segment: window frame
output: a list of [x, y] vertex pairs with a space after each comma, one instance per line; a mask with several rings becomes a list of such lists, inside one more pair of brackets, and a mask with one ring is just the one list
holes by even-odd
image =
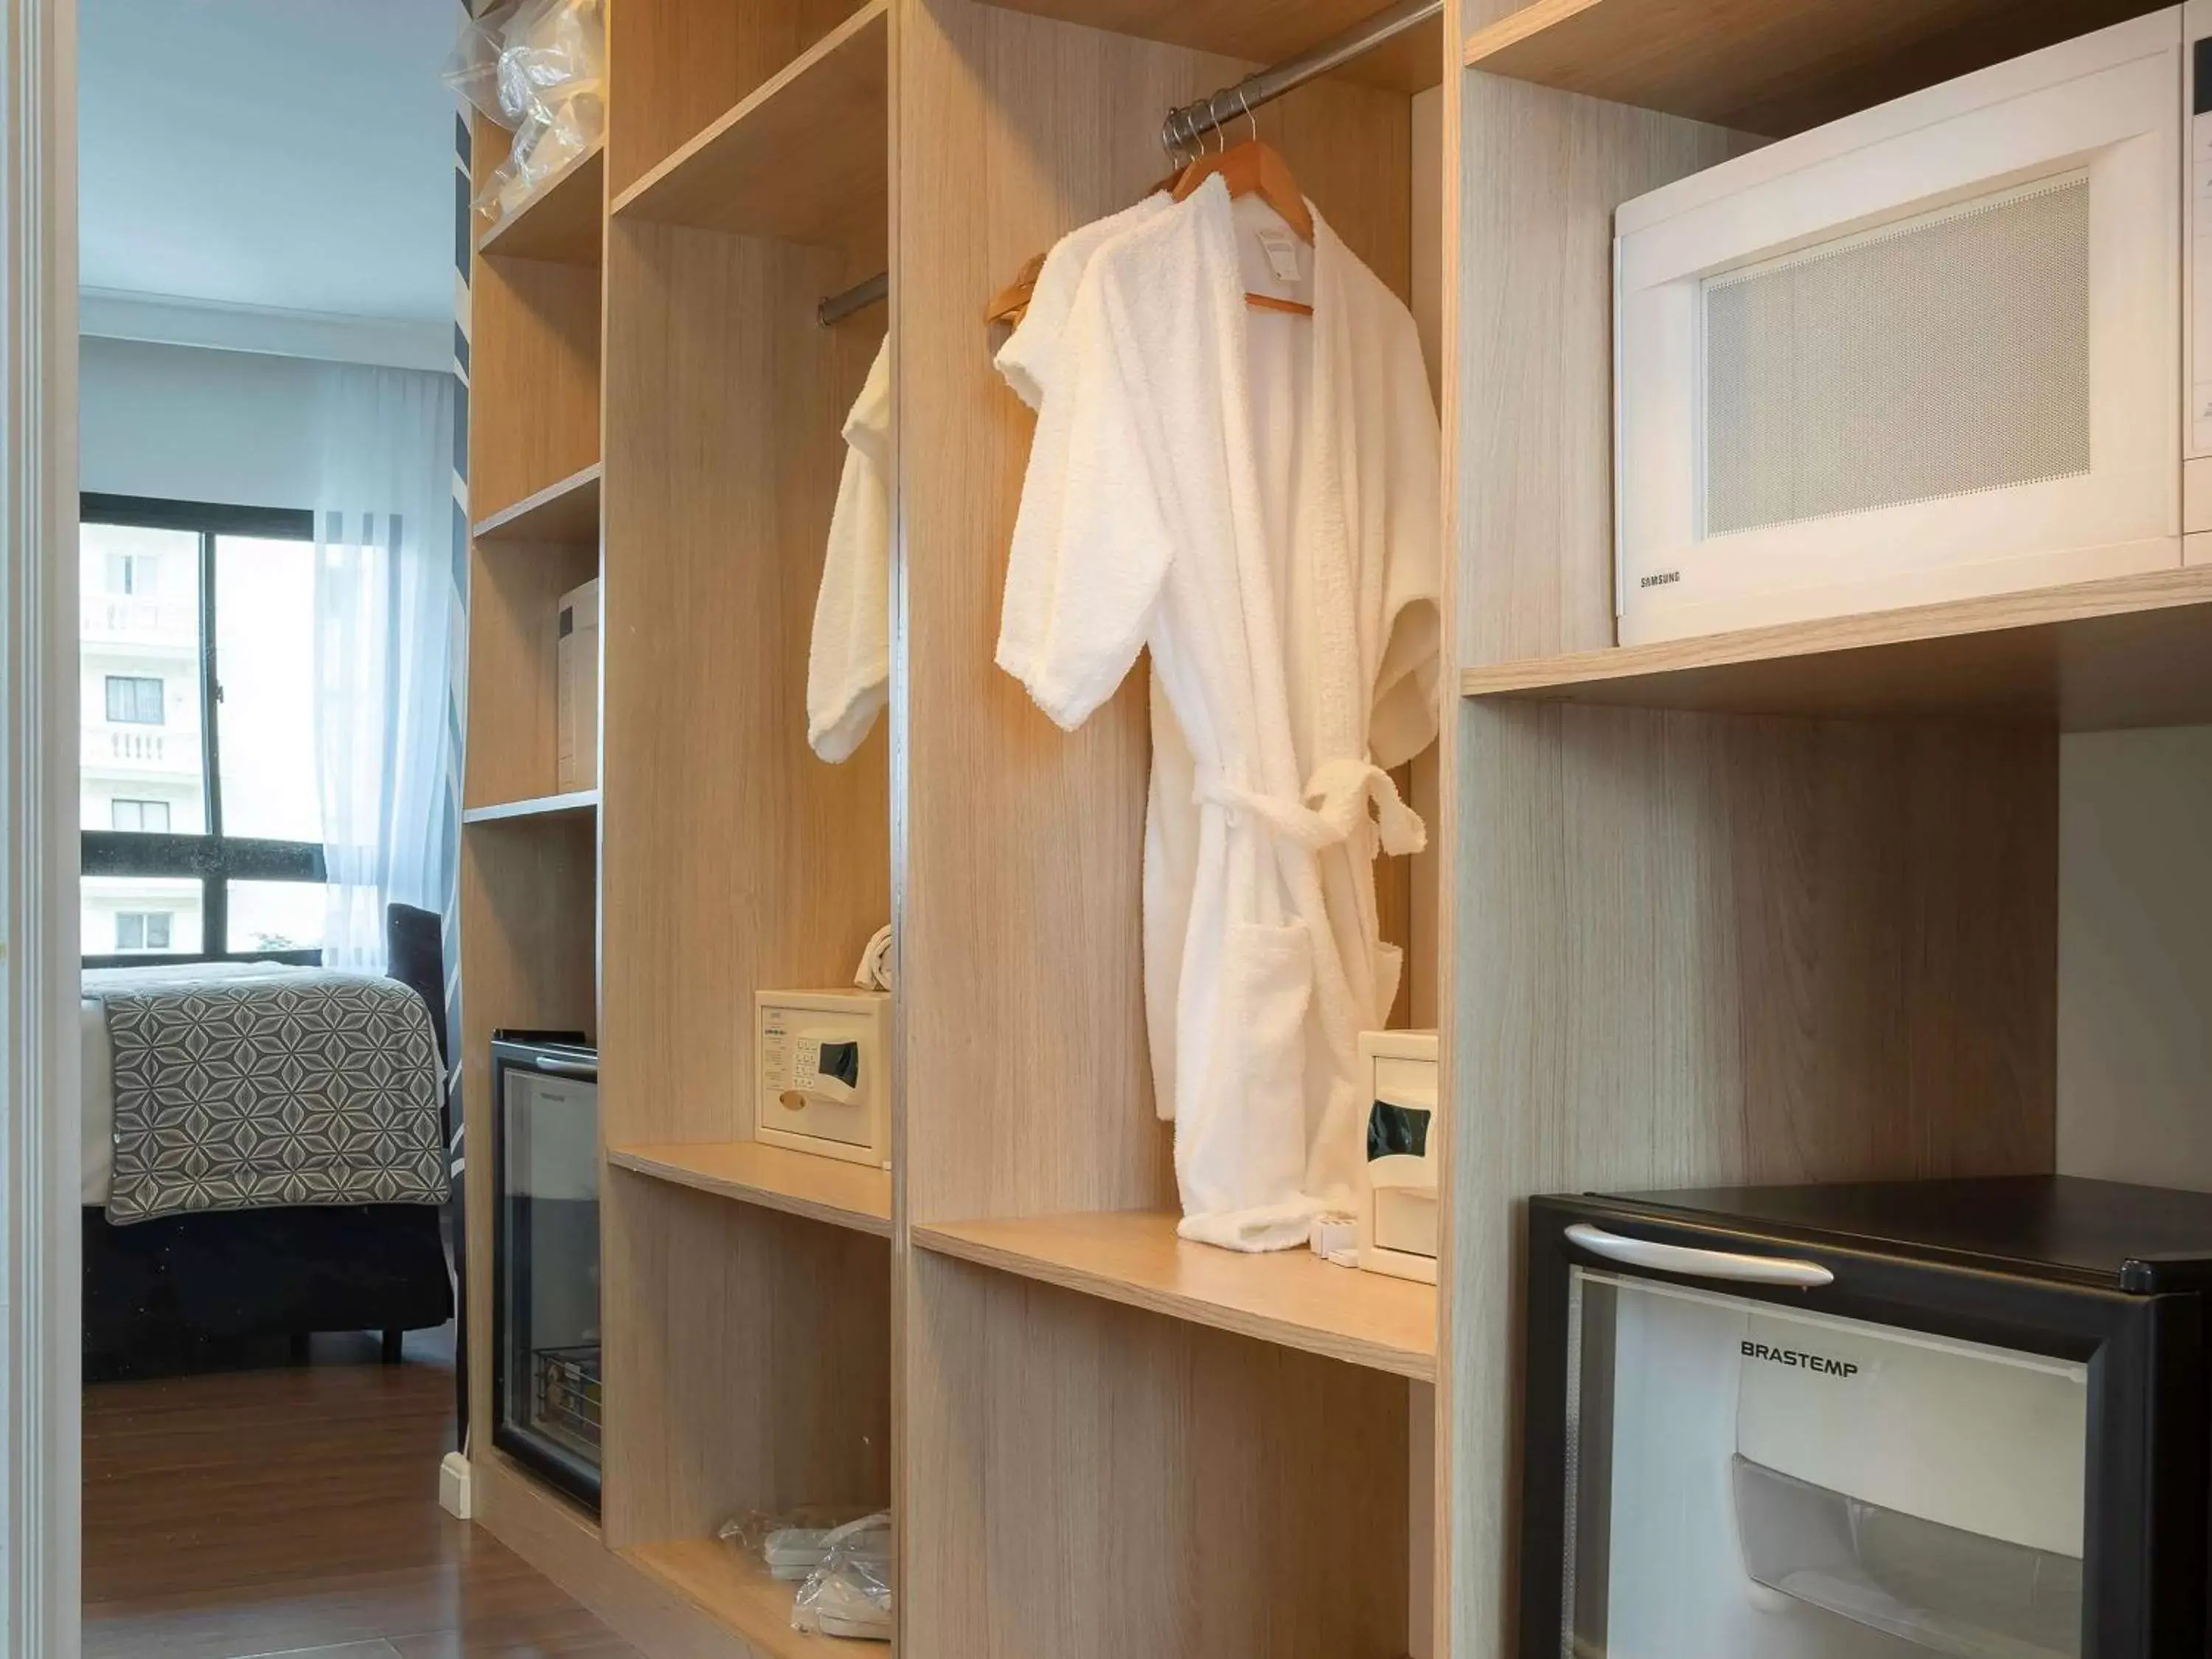
[[228, 888], [233, 881], [327, 882], [321, 844], [228, 836], [223, 829], [220, 763], [222, 689], [216, 649], [216, 570], [217, 538], [232, 536], [313, 543], [313, 514], [309, 509], [283, 509], [83, 492], [80, 498], [80, 524], [189, 532], [199, 538], [198, 671], [205, 833], [198, 834], [82, 829], [82, 877], [191, 877], [200, 880], [202, 891], [201, 950], [191, 951], [142, 950], [82, 956], [84, 968], [255, 960], [314, 966], [322, 963], [321, 950], [234, 951], [228, 949]]

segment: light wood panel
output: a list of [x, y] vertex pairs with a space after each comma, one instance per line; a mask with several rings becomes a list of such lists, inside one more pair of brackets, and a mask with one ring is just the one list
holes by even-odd
[[754, 991], [846, 985], [867, 939], [889, 918], [888, 764], [882, 728], [842, 766], [821, 763], [806, 746], [805, 693], [811, 623], [843, 452], [840, 428], [877, 343], [868, 330], [818, 328], [812, 312], [821, 295], [853, 280], [848, 264], [833, 252], [617, 219], [611, 228], [609, 282], [630, 300], [611, 309], [605, 505], [608, 554], [603, 594], [606, 1018], [609, 1039], [601, 1100], [610, 1141], [727, 1140], [750, 1137]]
[[758, 1659], [754, 1650], [724, 1621], [708, 1613], [663, 1579], [604, 1546], [598, 1528], [495, 1454], [479, 1457], [471, 1467], [475, 1522], [590, 1608], [648, 1659]]
[[853, 14], [865, 0], [756, 0], [742, 5], [726, 0], [654, 0], [627, 9], [609, 8], [609, 173], [613, 194], [619, 195]]
[[[1456, 1126], [1448, 1150], [1442, 1389], [1450, 1650], [1459, 1659], [1498, 1659], [1514, 1648], [1522, 1200], [1532, 1192], [2046, 1170], [2053, 1155], [2056, 741], [2048, 732], [1903, 722], [1648, 712], [1488, 698], [1460, 702], [1449, 776], [1454, 860], [1448, 1073]], [[1609, 212], [1618, 201], [1722, 157], [1735, 141], [1719, 131], [1488, 76], [1469, 76], [1461, 104], [1458, 370], [1447, 409], [1457, 461], [1455, 617], [1462, 663], [1500, 664], [1606, 643], [1610, 635]]]
[[[459, 1036], [466, 1145], [489, 1149], [495, 1133], [489, 1045], [498, 1027], [595, 1030], [595, 823], [588, 815], [466, 825], [460, 838], [459, 964], [464, 990]], [[466, 1170], [467, 1251], [465, 1285], [472, 1341], [470, 1377], [472, 1450], [488, 1449], [492, 1412], [489, 1335], [492, 1328], [493, 1160], [485, 1156], [471, 1158]]]
[[2144, 0], [1933, 0], [1902, 6], [1875, 0], [1539, 0], [1490, 22], [1467, 40], [1466, 62], [1486, 71], [1775, 137], [1799, 131], [1895, 97], [2157, 9]]
[[890, 1495], [890, 1252], [883, 1239], [615, 1169], [604, 1182], [605, 1317], [610, 1396], [604, 1528], [612, 1547], [711, 1535], [725, 1522], [754, 1510], [773, 1512], [804, 1504], [883, 1504]]
[[477, 542], [471, 562], [468, 720], [464, 803], [470, 809], [556, 795], [558, 792], [557, 629], [560, 597], [598, 574], [597, 546]]
[[1455, 1651], [1480, 1658], [1505, 1653], [1513, 1556], [1521, 1198], [1537, 1192], [2039, 1171], [2050, 1168], [2054, 1137], [2056, 744], [2046, 735], [1473, 704], [1462, 712], [1458, 898], [1455, 911], [1459, 1067], [1450, 1177]]
[[744, 1638], [761, 1659], [830, 1659], [830, 1656], [883, 1656], [887, 1650], [884, 1644], [796, 1632], [791, 1623], [798, 1584], [777, 1581], [730, 1546], [714, 1539], [676, 1540], [639, 1546], [624, 1552], [624, 1559]]
[[[514, 542], [598, 546], [601, 467], [596, 461], [476, 525], [474, 533], [478, 542]], [[506, 419], [529, 418], [527, 410], [502, 412]]]
[[1434, 1377], [1437, 1346], [1437, 1297], [1434, 1287], [1331, 1265], [1306, 1249], [1249, 1255], [1178, 1239], [1174, 1213], [1122, 1212], [928, 1225], [914, 1229], [913, 1242], [921, 1248], [1131, 1306], [1359, 1365], [1423, 1380]]
[[589, 814], [596, 811], [599, 799], [595, 789], [520, 799], [465, 809], [462, 823], [471, 824]]
[[615, 213], [645, 220], [839, 247], [882, 265], [888, 229], [888, 0], [872, 0], [629, 190], [615, 203]]
[[[1024, 260], [1076, 225], [1129, 204], [1160, 175], [1156, 127], [1165, 107], [1234, 80], [1243, 65], [955, 0], [934, 0], [901, 15], [899, 84], [898, 285], [905, 627], [899, 648], [908, 793], [899, 860], [908, 873], [901, 901], [908, 1194], [917, 1220], [1164, 1206], [1173, 1200], [1168, 1133], [1152, 1112], [1139, 987], [1139, 891], [1148, 746], [1145, 685], [1138, 674], [1075, 735], [1061, 733], [993, 662], [1007, 546], [1029, 449], [1030, 417], [991, 368], [981, 317], [990, 296]], [[1409, 100], [1395, 94], [1334, 84], [1311, 86], [1260, 115], [1310, 196], [1356, 252], [1403, 294], [1410, 287]]]
[[596, 267], [601, 260], [605, 191], [604, 140], [596, 141], [558, 172], [541, 182], [520, 208], [485, 229], [479, 239], [478, 252], [486, 256], [535, 259]]
[[[1250, 61], [1255, 68], [1297, 56], [1384, 9], [1374, 0], [1016, 0], [1012, 9], [1112, 33]], [[1431, 21], [1355, 60], [1339, 73], [1343, 80], [1409, 93], [1436, 85], [1443, 78], [1445, 49], [1439, 23]], [[1226, 81], [1198, 89], [1200, 97], [1231, 83]]]
[[1492, 76], [1464, 85], [1458, 261], [1455, 477], [1468, 481], [1457, 502], [1455, 639], [1461, 664], [1483, 664], [1612, 646], [1612, 210], [1620, 202], [1725, 159], [1737, 145], [1729, 134], [1613, 104], [1568, 97]]
[[1465, 695], [1661, 708], [1881, 717], [1914, 716], [2002, 721], [2071, 732], [2212, 721], [2212, 569], [2197, 567], [1909, 609], [1496, 665], [1464, 672]]
[[[521, 258], [475, 258], [470, 276], [470, 511], [478, 520], [492, 520], [599, 460], [600, 291], [598, 271], [586, 267]], [[474, 125], [473, 173], [478, 188], [506, 153], [507, 133], [479, 116]]]
[[1397, 1659], [1407, 1650], [1407, 1385], [1401, 1378], [1122, 1307], [924, 1252], [915, 1253], [908, 1320], [912, 1417], [931, 1426], [915, 1434], [907, 1485], [901, 1655], [907, 1659], [1115, 1659], [1132, 1655], [1237, 1659]]
[[889, 1170], [750, 1140], [610, 1146], [606, 1155], [611, 1164], [654, 1178], [820, 1222], [888, 1237], [891, 1231], [891, 1181]]

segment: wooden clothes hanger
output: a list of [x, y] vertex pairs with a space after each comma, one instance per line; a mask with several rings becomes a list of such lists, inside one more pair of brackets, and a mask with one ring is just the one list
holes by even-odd
[[[1235, 146], [1193, 161], [1178, 179], [1172, 191], [1176, 201], [1184, 201], [1213, 175], [1223, 178], [1231, 198], [1257, 197], [1310, 247], [1316, 232], [1310, 211], [1292, 173], [1280, 154], [1258, 138], [1255, 137]], [[1250, 307], [1307, 316], [1314, 314], [1310, 304], [1248, 291], [1244, 297]]]
[[[1256, 195], [1310, 246], [1316, 232], [1310, 208], [1288, 165], [1280, 154], [1259, 138], [1256, 118], [1247, 102], [1243, 112], [1252, 126], [1251, 138], [1209, 155], [1201, 151], [1177, 173], [1154, 184], [1146, 195], [1170, 191], [1176, 202], [1184, 201], [1212, 176], [1222, 176], [1232, 198]], [[1046, 256], [1040, 252], [1025, 262], [1012, 283], [995, 295], [986, 314], [987, 323], [1018, 324], [1024, 315]], [[1249, 307], [1306, 317], [1314, 314], [1310, 304], [1248, 291], [1244, 297]], [[1164, 131], [1164, 142], [1182, 149], [1183, 135]]]

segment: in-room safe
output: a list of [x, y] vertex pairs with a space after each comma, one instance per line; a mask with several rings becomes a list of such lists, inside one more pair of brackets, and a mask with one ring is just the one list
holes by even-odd
[[2212, 1286], [2212, 1196], [2052, 1177], [1539, 1199], [1530, 1203], [1521, 1643], [1523, 1659], [1900, 1659], [1931, 1653], [1990, 1659], [2166, 1659], [2206, 1651], [2207, 1394], [2204, 1295]]

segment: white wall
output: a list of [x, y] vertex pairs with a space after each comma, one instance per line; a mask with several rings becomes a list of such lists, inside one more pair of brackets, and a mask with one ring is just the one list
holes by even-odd
[[326, 366], [300, 359], [87, 337], [81, 341], [80, 435], [82, 487], [88, 491], [298, 509], [311, 507], [319, 461], [315, 399]]
[[2212, 726], [2070, 736], [2062, 743], [2058, 1056], [2058, 1167], [2066, 1173], [2212, 1191]]

